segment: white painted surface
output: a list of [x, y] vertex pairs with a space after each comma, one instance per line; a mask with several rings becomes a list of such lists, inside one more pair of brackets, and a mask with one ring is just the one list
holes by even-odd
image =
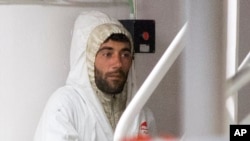
[[189, 27], [187, 35], [187, 42], [185, 50], [185, 62], [183, 68], [183, 74], [184, 78], [183, 85], [184, 89], [182, 98], [183, 102], [182, 108], [183, 112], [182, 120], [183, 124], [183, 132], [187, 138], [191, 137], [214, 136], [221, 136], [223, 132], [224, 120], [223, 121], [225, 103], [223, 89], [225, 81], [225, 62], [223, 41], [224, 41], [223, 27], [224, 23], [222, 16], [223, 16], [223, 1], [198, 1], [188, 0], [187, 9], [189, 23]]
[[[153, 54], [137, 54], [135, 58], [137, 74], [138, 74], [137, 79], [141, 85], [169, 45], [186, 21], [184, 14], [185, 14], [184, 3], [182, 0], [137, 0], [137, 17], [140, 19], [155, 19], [156, 27], [156, 52]], [[181, 116], [180, 105], [181, 89], [182, 74], [181, 76], [182, 65], [181, 54], [174, 63], [166, 75], [160, 83], [149, 100], [147, 104], [152, 110], [155, 114], [156, 122], [159, 132], [159, 134], [169, 134], [178, 135], [180, 134], [181, 122], [180, 123]]]
[[[75, 19], [79, 12], [85, 10], [96, 9], [108, 13], [117, 18], [124, 19], [129, 18], [129, 9], [128, 5], [120, 4], [96, 4], [90, 4], [83, 7], [70, 7], [42, 5], [0, 5], [0, 87], [0, 140], [9, 141], [21, 140], [22, 141], [31, 141], [38, 121], [48, 98], [56, 89], [64, 84], [68, 73], [69, 51], [71, 39], [71, 31]], [[185, 22], [180, 16], [183, 11], [181, 6], [181, 2], [169, 0], [165, 1], [138, 0], [138, 18], [151, 19], [155, 19], [156, 23], [156, 54], [136, 54], [136, 66], [139, 85], [143, 82], [162, 54]], [[165, 133], [178, 134], [180, 125], [179, 120], [179, 106], [178, 102], [180, 81], [179, 67], [180, 63], [177, 62], [160, 84], [157, 88], [153, 97], [151, 97], [147, 105], [151, 108], [155, 115], [157, 121], [157, 125], [160, 133]]]
[[[53, 6], [45, 5], [41, 6], [37, 5], [0, 5], [0, 141], [32, 141], [32, 137], [45, 104], [49, 96], [59, 87], [64, 85], [68, 70], [68, 59], [71, 36], [71, 31], [75, 19], [79, 12], [83, 10], [96, 9], [106, 12], [118, 18], [129, 18], [129, 10], [128, 5], [110, 5], [90, 4], [84, 7], [71, 7]], [[155, 54], [136, 54], [136, 60], [137, 78], [140, 86], [145, 79], [181, 27], [186, 21], [183, 15], [185, 11], [182, 0], [137, 0], [137, 17], [143, 19], [155, 19], [156, 23], [156, 50]], [[183, 95], [182, 83], [183, 79], [181, 74], [183, 61], [181, 56], [167, 74], [156, 89], [154, 96], [152, 96], [147, 104], [154, 112], [158, 128], [160, 133], [180, 134], [181, 126], [181, 109], [180, 100]], [[249, 22], [249, 0], [240, 0], [241, 9], [240, 14], [239, 62], [245, 57], [249, 51], [249, 38], [250, 33]], [[239, 119], [242, 119], [249, 111], [249, 84], [240, 91]]]
[[146, 103], [151, 95], [152, 95], [156, 88], [164, 77], [184, 48], [184, 37], [186, 33], [188, 22], [181, 28], [181, 29], [171, 43], [168, 48], [164, 53], [153, 69], [145, 80], [136, 94], [124, 112], [120, 119], [120, 120], [117, 125], [114, 136], [114, 141], [118, 141], [125, 137], [129, 127], [130, 126], [132, 125], [132, 122], [139, 113]]
[[[239, 0], [240, 8], [239, 14], [240, 12], [239, 20], [240, 18], [239, 27], [239, 60], [238, 64], [241, 64], [249, 52], [250, 50], [250, 42], [249, 38], [250, 34], [250, 28], [249, 24], [250, 20], [249, 16], [250, 12], [250, 1], [248, 0], [241, 0], [240, 1]], [[248, 84], [238, 91], [238, 121], [241, 122], [245, 117], [249, 117], [250, 109], [250, 83], [248, 83]], [[246, 124], [250, 124], [250, 120], [245, 120], [244, 123]]]
[[[0, 141], [32, 141], [33, 136], [39, 119], [48, 98], [58, 87], [64, 85], [69, 69], [69, 51], [71, 39], [71, 31], [75, 19], [79, 12], [83, 10], [87, 10], [92, 8], [68, 7], [46, 6], [30, 5], [0, 5], [0, 88]], [[129, 16], [128, 7], [124, 6], [93, 7], [110, 14], [118, 18]]]

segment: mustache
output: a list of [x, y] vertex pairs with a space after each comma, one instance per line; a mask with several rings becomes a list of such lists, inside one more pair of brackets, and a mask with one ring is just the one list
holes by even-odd
[[116, 70], [111, 72], [107, 72], [106, 75], [107, 76], [117, 76], [126, 77], [127, 75], [128, 74], [123, 71], [119, 69], [120, 70]]

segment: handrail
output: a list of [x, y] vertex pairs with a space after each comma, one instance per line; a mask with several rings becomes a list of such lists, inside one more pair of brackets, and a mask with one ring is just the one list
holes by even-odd
[[250, 65], [248, 65], [246, 66], [239, 71], [232, 77], [227, 80], [227, 94], [229, 94], [229, 96], [235, 93], [236, 92], [245, 85], [249, 83], [250, 81]]
[[245, 67], [247, 64], [250, 64], [250, 50], [249, 53], [247, 55], [238, 68], [238, 71]]
[[155, 66], [151, 72], [138, 91], [124, 112], [119, 121], [116, 128], [114, 136], [114, 141], [120, 141], [124, 136], [125, 138], [128, 129], [133, 121], [135, 117], [141, 110], [151, 95], [162, 79], [168, 71], [174, 62], [181, 52], [183, 50], [184, 46], [179, 44], [182, 40], [187, 28], [188, 22], [185, 23], [185, 24], [173, 40], [165, 52]]

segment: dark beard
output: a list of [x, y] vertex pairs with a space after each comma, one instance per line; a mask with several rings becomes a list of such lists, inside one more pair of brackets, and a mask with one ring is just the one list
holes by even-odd
[[[105, 75], [99, 70], [96, 67], [95, 70], [95, 81], [97, 88], [101, 90], [103, 92], [107, 94], [112, 94], [110, 95], [118, 94], [122, 92], [127, 79], [127, 73], [126, 73], [121, 70], [117, 70], [116, 72], [112, 72], [108, 73]], [[108, 82], [107, 78], [108, 76], [113, 74], [114, 73], [119, 73], [121, 77], [121, 79], [117, 80], [113, 80], [112, 82]]]

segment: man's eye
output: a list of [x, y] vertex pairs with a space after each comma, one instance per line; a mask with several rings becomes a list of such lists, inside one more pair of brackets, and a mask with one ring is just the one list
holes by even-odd
[[131, 56], [132, 56], [130, 52], [124, 52], [123, 54], [122, 52], [122, 57], [127, 58], [131, 58]]
[[111, 57], [112, 55], [112, 53], [110, 52], [106, 52], [102, 53], [102, 56], [107, 57]]

